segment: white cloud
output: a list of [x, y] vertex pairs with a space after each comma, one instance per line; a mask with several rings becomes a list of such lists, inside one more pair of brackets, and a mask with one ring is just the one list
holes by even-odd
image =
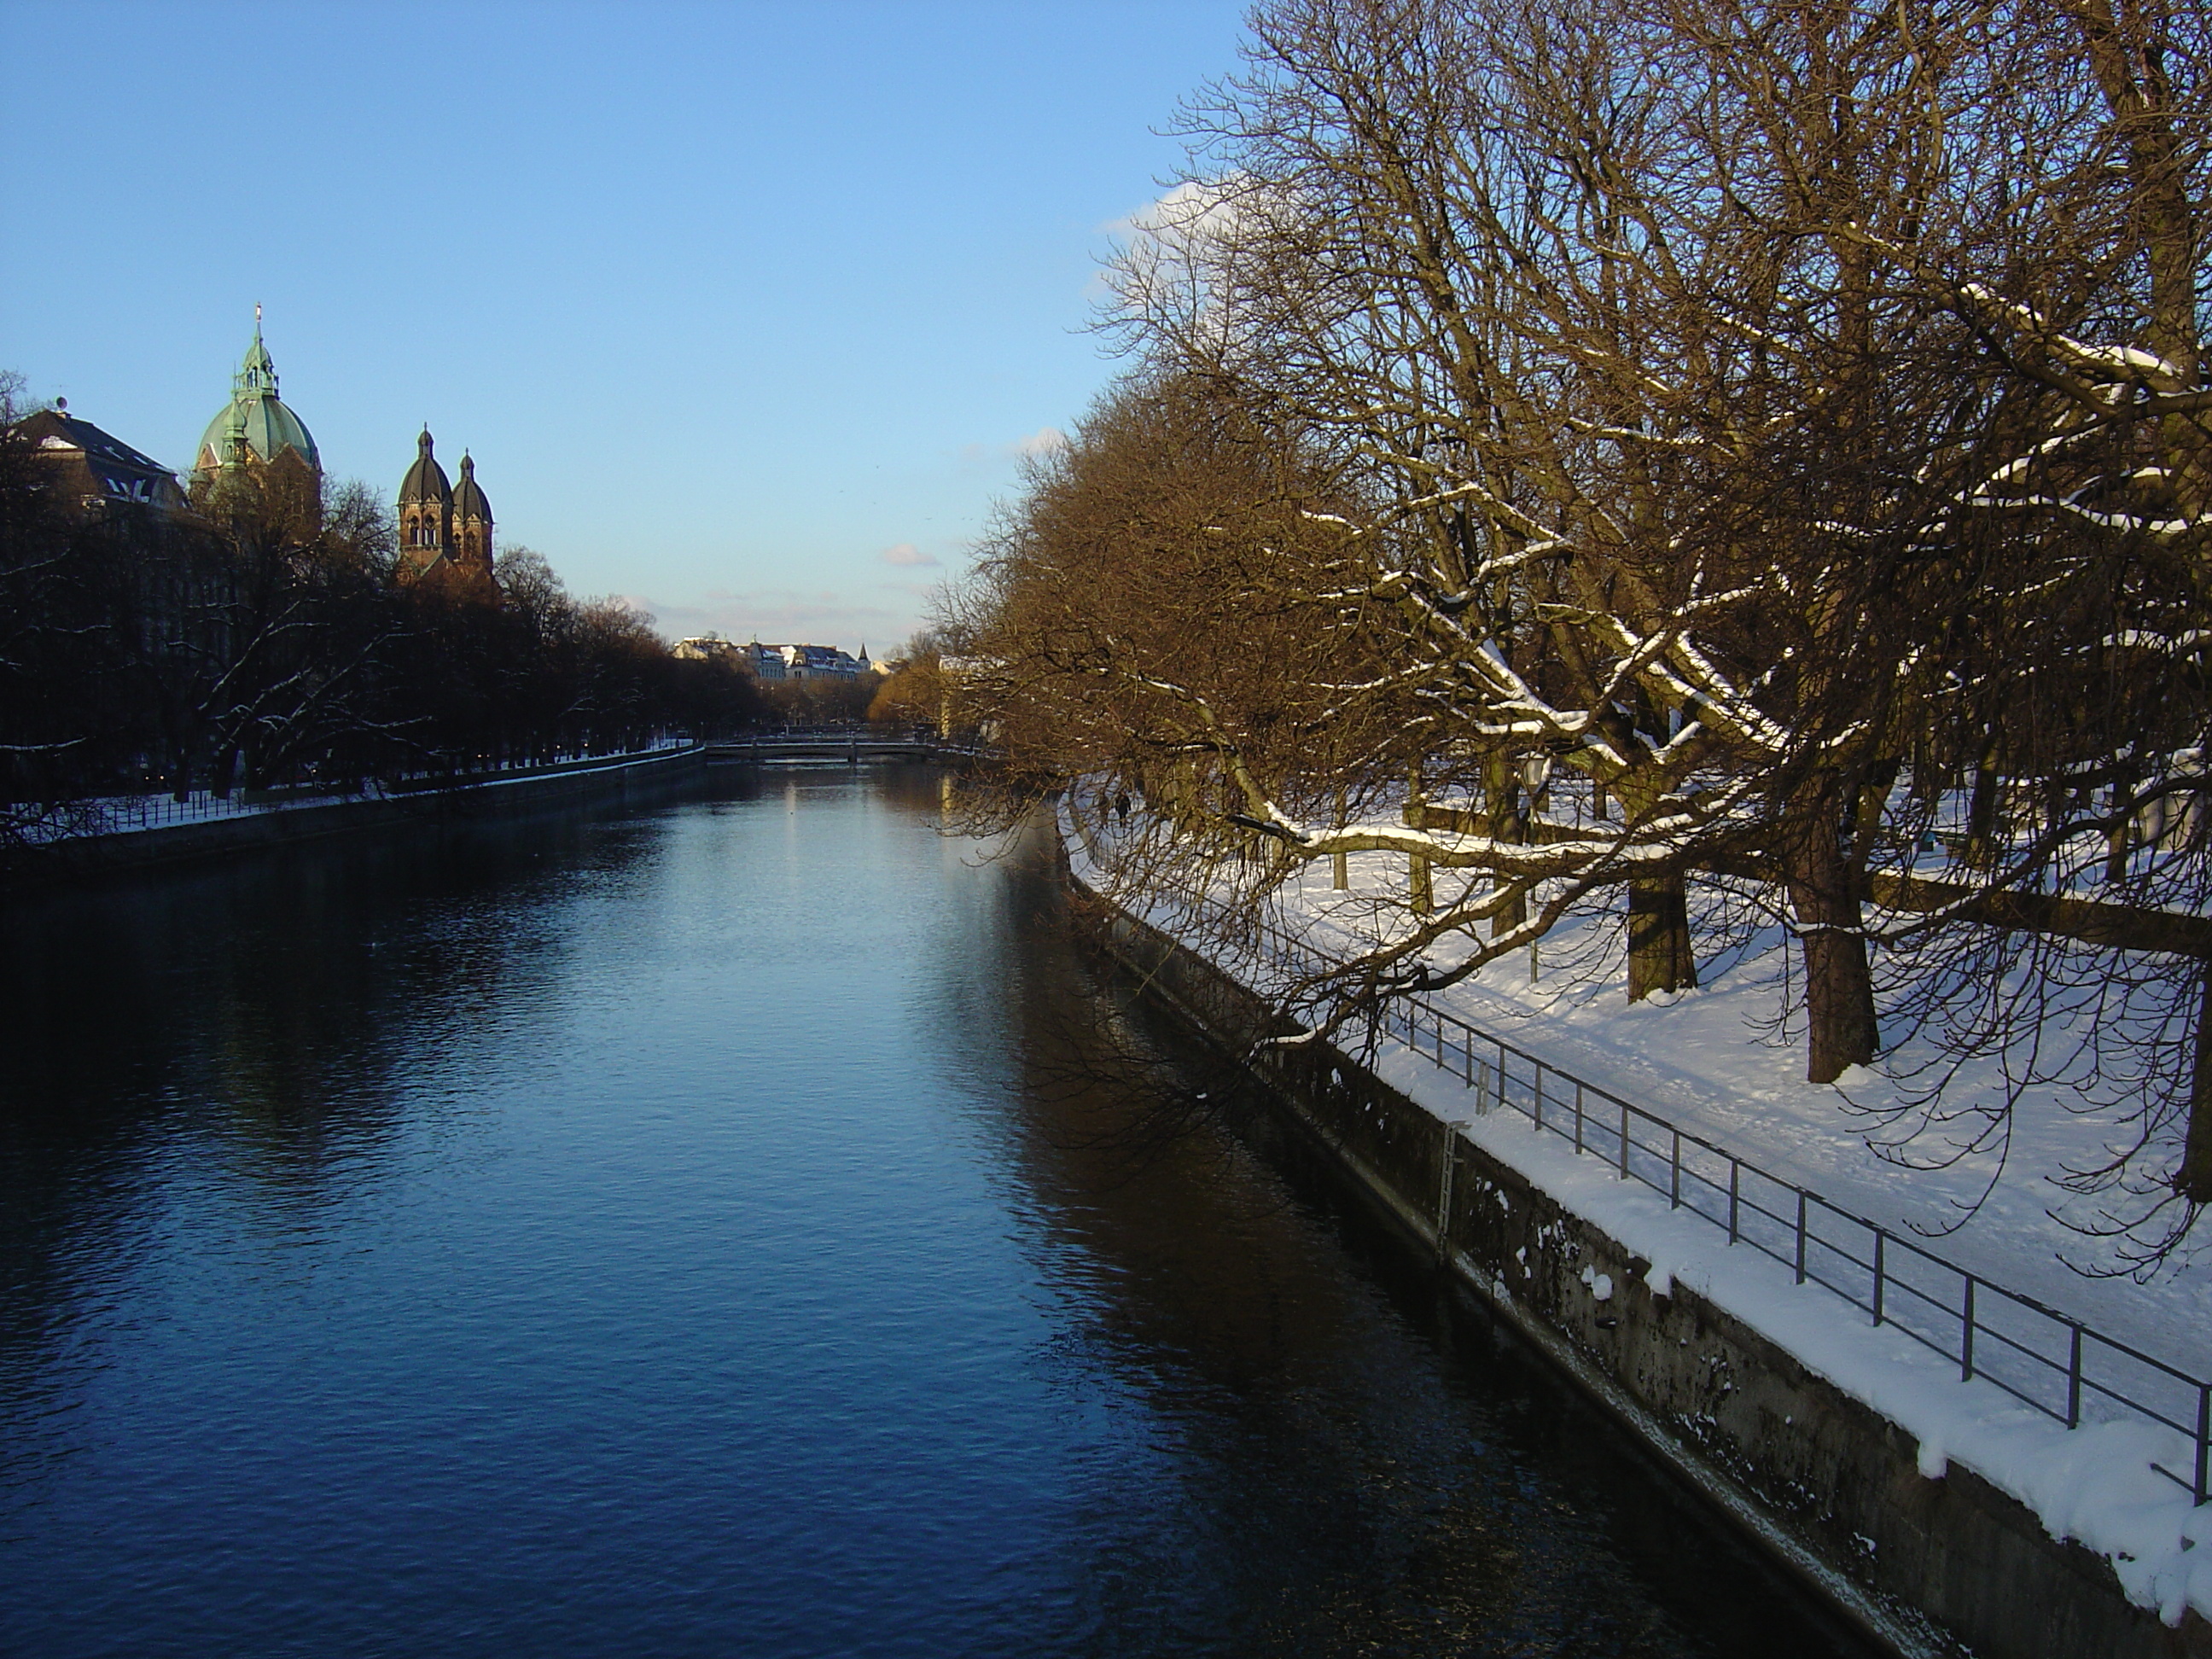
[[1008, 441], [995, 443], [970, 442], [962, 446], [957, 456], [963, 467], [994, 469], [1008, 462], [1037, 459], [1066, 447], [1067, 438], [1060, 428], [1048, 424], [1024, 436]]
[[1239, 265], [1249, 246], [1274, 227], [1287, 228], [1296, 216], [1295, 201], [1277, 187], [1259, 185], [1248, 175], [1232, 171], [1216, 179], [1183, 181], [1141, 208], [1098, 228], [1119, 245], [1094, 277], [1093, 295], [1109, 310], [1141, 316], [1165, 313], [1181, 316], [1228, 338], [1227, 299], [1237, 291]]
[[1209, 237], [1224, 237], [1235, 228], [1249, 186], [1234, 173], [1218, 180], [1184, 180], [1147, 204], [1102, 226], [1098, 228], [1124, 241], [1152, 240], [1175, 245], [1193, 243]]
[[878, 556], [884, 563], [903, 568], [936, 566], [940, 562], [935, 556], [919, 549], [912, 543], [901, 543], [883, 550]]

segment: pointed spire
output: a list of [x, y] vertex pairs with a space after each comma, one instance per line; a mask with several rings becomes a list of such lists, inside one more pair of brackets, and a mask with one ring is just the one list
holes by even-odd
[[262, 336], [262, 306], [257, 301], [255, 307], [255, 325], [253, 340], [234, 382], [239, 394], [274, 398], [278, 394], [277, 378]]

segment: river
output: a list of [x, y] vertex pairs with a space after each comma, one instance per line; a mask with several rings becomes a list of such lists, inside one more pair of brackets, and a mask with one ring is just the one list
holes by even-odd
[[1809, 1655], [1845, 1651], [1819, 1613], [1650, 1471], [1620, 1436], [1326, 1180], [1267, 1146], [1231, 1076], [1142, 1014], [1073, 943], [1036, 864], [935, 833], [940, 779], [926, 769], [722, 772], [694, 797], [646, 811], [351, 842], [9, 902], [0, 975], [0, 1650], [21, 1655]]

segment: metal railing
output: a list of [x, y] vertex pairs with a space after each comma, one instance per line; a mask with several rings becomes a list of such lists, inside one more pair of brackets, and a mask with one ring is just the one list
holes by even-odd
[[[1790, 1269], [1798, 1285], [1815, 1285], [1956, 1365], [1961, 1381], [1984, 1380], [2071, 1430], [2087, 1420], [2134, 1419], [2178, 1431], [2191, 1449], [2186, 1471], [2150, 1465], [2204, 1504], [2212, 1463], [2212, 1383], [1969, 1270], [1673, 1121], [1555, 1066], [1418, 995], [1386, 1005], [1378, 1029], [1473, 1089], [1479, 1117], [1507, 1109], [1608, 1166], [1619, 1179], [1637, 1182], [1725, 1234], [1729, 1245], [1746, 1245]], [[1277, 922], [1238, 918], [1236, 931], [1255, 931], [1274, 955], [1249, 951], [1249, 969], [1325, 974], [1334, 959]]]

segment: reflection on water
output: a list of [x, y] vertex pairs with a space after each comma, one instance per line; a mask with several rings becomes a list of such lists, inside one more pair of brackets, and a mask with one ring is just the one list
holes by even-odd
[[[1218, 1063], [1159, 1030], [1071, 945], [1034, 869], [933, 835], [933, 774], [741, 773], [668, 810], [325, 849], [13, 907], [0, 976], [0, 1649], [74, 1653], [1668, 1654], [1828, 1651], [1812, 1616], [1650, 1479], [1609, 1430], [1280, 1148]], [[1192, 1133], [1149, 1132], [1203, 1095]]]

